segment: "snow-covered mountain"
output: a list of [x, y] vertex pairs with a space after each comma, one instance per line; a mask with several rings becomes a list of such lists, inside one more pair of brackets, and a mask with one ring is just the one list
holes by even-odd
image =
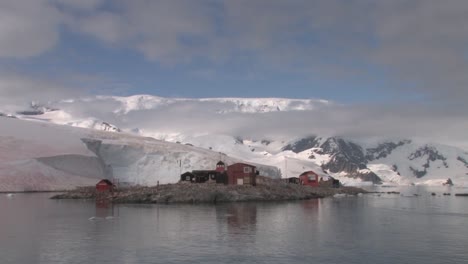
[[[40, 105], [36, 103], [29, 109], [15, 113], [2, 112], [22, 119], [51, 122], [57, 124], [108, 131], [121, 132], [177, 143], [181, 146], [187, 144], [216, 153], [222, 153], [238, 159], [279, 168], [283, 177], [297, 176], [305, 170], [312, 170], [339, 178], [344, 184], [354, 184], [364, 182], [402, 184], [442, 184], [450, 177], [456, 185], [468, 185], [468, 153], [458, 148], [412, 138], [395, 138], [391, 135], [384, 135], [378, 139], [354, 138], [317, 133], [316, 128], [320, 128], [320, 123], [310, 124], [307, 119], [309, 114], [323, 113], [339, 105], [328, 101], [273, 98], [218, 98], [198, 99], [164, 98], [146, 95], [126, 97], [102, 96], [68, 100]], [[139, 159], [141, 169], [149, 165]], [[295, 121], [295, 126], [291, 125], [291, 118]]]
[[347, 140], [342, 138], [331, 137], [325, 139], [317, 137], [308, 137], [287, 145], [284, 149], [293, 151], [298, 155], [320, 164], [323, 169], [332, 175], [346, 175], [347, 177], [358, 178], [376, 183], [385, 183], [408, 184], [415, 183], [433, 185], [439, 185], [445, 183], [449, 177], [459, 184], [464, 185], [468, 184], [468, 164], [466, 160], [468, 153], [458, 148], [431, 143], [418, 142], [414, 140], [407, 140], [393, 141], [383, 140], [371, 143]]

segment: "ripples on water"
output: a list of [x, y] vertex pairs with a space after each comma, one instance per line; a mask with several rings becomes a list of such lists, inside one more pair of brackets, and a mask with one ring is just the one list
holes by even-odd
[[[214, 205], [123, 205], [115, 206], [82, 201], [48, 200], [49, 194], [19, 194], [9, 197], [0, 193], [0, 263], [189, 263], [396, 263], [468, 263], [468, 197], [453, 197], [454, 193], [468, 190], [445, 189], [430, 190], [418, 188], [403, 189], [401, 195], [373, 194], [357, 197], [331, 198], [297, 202], [265, 203], [245, 203]], [[453, 196], [441, 196], [449, 190]], [[382, 187], [381, 191], [394, 191]], [[439, 195], [430, 196], [433, 190]]]

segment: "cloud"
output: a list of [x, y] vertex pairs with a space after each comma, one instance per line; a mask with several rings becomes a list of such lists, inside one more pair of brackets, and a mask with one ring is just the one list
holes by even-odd
[[76, 87], [67, 85], [67, 84], [56, 81], [47, 80], [42, 78], [28, 76], [28, 77], [15, 73], [8, 74], [0, 74], [0, 111], [13, 112], [20, 110], [25, 110], [30, 104], [32, 102], [46, 103], [70, 97], [80, 96], [85, 94], [83, 90]]
[[114, 1], [115, 8], [111, 11], [107, 10], [98, 10], [88, 15], [75, 17], [72, 27], [76, 31], [88, 34], [107, 44], [129, 47], [141, 52], [149, 60], [156, 61], [163, 64], [173, 65], [181, 63], [190, 63], [195, 56], [206, 56], [209, 47], [203, 44], [211, 38], [216, 26], [211, 9], [207, 3], [212, 1], [202, 1], [198, 2], [185, 0], [169, 1], [155, 1], [139, 0], [137, 1]]
[[0, 1], [0, 58], [4, 57], [25, 58], [39, 55], [55, 46], [59, 39], [59, 26], [61, 19], [61, 14], [55, 7], [42, 0], [26, 0], [22, 1]]
[[80, 1], [72, 0], [51, 0], [51, 2], [56, 3], [59, 7], [63, 7], [81, 11], [91, 11], [95, 10], [104, 4], [105, 0], [78, 0]]
[[[136, 100], [136, 98], [127, 101], [133, 106], [139, 105], [143, 107], [139, 110], [135, 109], [125, 114], [117, 110], [123, 107], [122, 101], [111, 98], [102, 98], [98, 100], [77, 101], [73, 104], [63, 103], [58, 107], [70, 113], [77, 119], [93, 117], [113, 124], [128, 131], [138, 128], [148, 135], [170, 135], [179, 134], [190, 136], [219, 134], [258, 140], [266, 139], [275, 140], [289, 140], [311, 135], [317, 135], [325, 137], [334, 136], [356, 139], [380, 138], [393, 139], [417, 139], [433, 142], [445, 143], [461, 147], [468, 147], [466, 133], [468, 127], [465, 111], [449, 109], [443, 106], [413, 105], [402, 104], [391, 106], [372, 105], [360, 106], [341, 105], [334, 103], [313, 103], [313, 110], [271, 112], [265, 113], [249, 113], [231, 112], [239, 106], [231, 102], [214, 101], [178, 100], [160, 98], [155, 101]], [[271, 101], [258, 101], [259, 105], [275, 102]]]
[[468, 31], [468, 2], [463, 0], [407, 0], [385, 1], [359, 0], [288, 0], [219, 0], [164, 0], [158, 1], [144, 0], [122, 1], [90, 0], [82, 1], [58, 0], [0, 1], [0, 58], [27, 58], [40, 55], [53, 49], [60, 41], [60, 28], [94, 37], [104, 45], [111, 45], [140, 52], [148, 60], [167, 66], [196, 65], [201, 61], [207, 69], [216, 69], [226, 65], [239, 65], [247, 76], [253, 71], [260, 73], [300, 73], [305, 78], [309, 76], [336, 76], [345, 80], [362, 80], [387, 82], [385, 89], [393, 89], [403, 93], [407, 90], [418, 93], [423, 97], [459, 103], [468, 97], [468, 61], [467, 57]]
[[366, 79], [371, 80], [383, 76], [388, 80], [390, 89], [419, 91], [429, 96], [450, 100], [468, 96], [467, 57], [468, 25], [468, 2], [460, 0], [439, 1], [435, 0], [395, 1], [380, 1], [360, 0], [352, 1], [334, 0], [320, 1], [298, 0], [284, 1], [280, 0], [196, 1], [179, 0], [173, 1], [140, 1], [116, 1], [112, 10], [102, 10], [77, 18], [76, 30], [89, 34], [106, 43], [130, 47], [142, 53], [147, 59], [167, 65], [189, 64], [199, 59], [210, 62], [213, 66], [234, 63], [243, 63], [247, 72], [253, 68], [281, 72], [301, 72], [306, 75], [314, 74], [320, 76], [325, 68], [328, 75], [335, 73], [342, 78]]

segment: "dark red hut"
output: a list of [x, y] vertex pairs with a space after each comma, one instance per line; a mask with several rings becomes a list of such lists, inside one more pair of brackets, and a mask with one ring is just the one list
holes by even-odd
[[96, 190], [99, 192], [109, 191], [113, 191], [114, 185], [112, 182], [106, 179], [104, 179], [100, 181], [96, 184]]
[[228, 184], [231, 185], [256, 185], [256, 168], [255, 166], [243, 163], [236, 163], [227, 167], [228, 180]]
[[312, 171], [305, 171], [307, 172], [303, 172], [299, 177], [300, 182], [302, 185], [306, 185], [314, 187], [318, 187], [320, 183], [319, 182], [319, 175], [316, 173]]

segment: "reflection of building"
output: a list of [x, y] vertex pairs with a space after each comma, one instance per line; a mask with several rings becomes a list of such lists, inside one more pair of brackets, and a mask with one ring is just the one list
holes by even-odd
[[235, 230], [239, 228], [246, 229], [251, 229], [251, 228], [255, 229], [257, 221], [257, 205], [252, 203], [241, 203], [237, 204], [231, 204], [227, 205], [227, 219], [228, 229]]
[[97, 199], [95, 204], [96, 214], [95, 216], [99, 218], [105, 218], [111, 216], [115, 216], [114, 213], [114, 205], [107, 199]]
[[181, 174], [181, 181], [184, 182], [201, 183], [210, 182], [222, 184], [237, 185], [256, 185], [256, 178], [258, 174], [255, 166], [243, 163], [236, 163], [226, 167], [227, 166], [221, 161], [216, 164], [216, 170], [195, 170]]
[[306, 200], [302, 202], [301, 203], [302, 207], [307, 210], [316, 211], [318, 211], [320, 206], [320, 199], [309, 199], [311, 200]]

